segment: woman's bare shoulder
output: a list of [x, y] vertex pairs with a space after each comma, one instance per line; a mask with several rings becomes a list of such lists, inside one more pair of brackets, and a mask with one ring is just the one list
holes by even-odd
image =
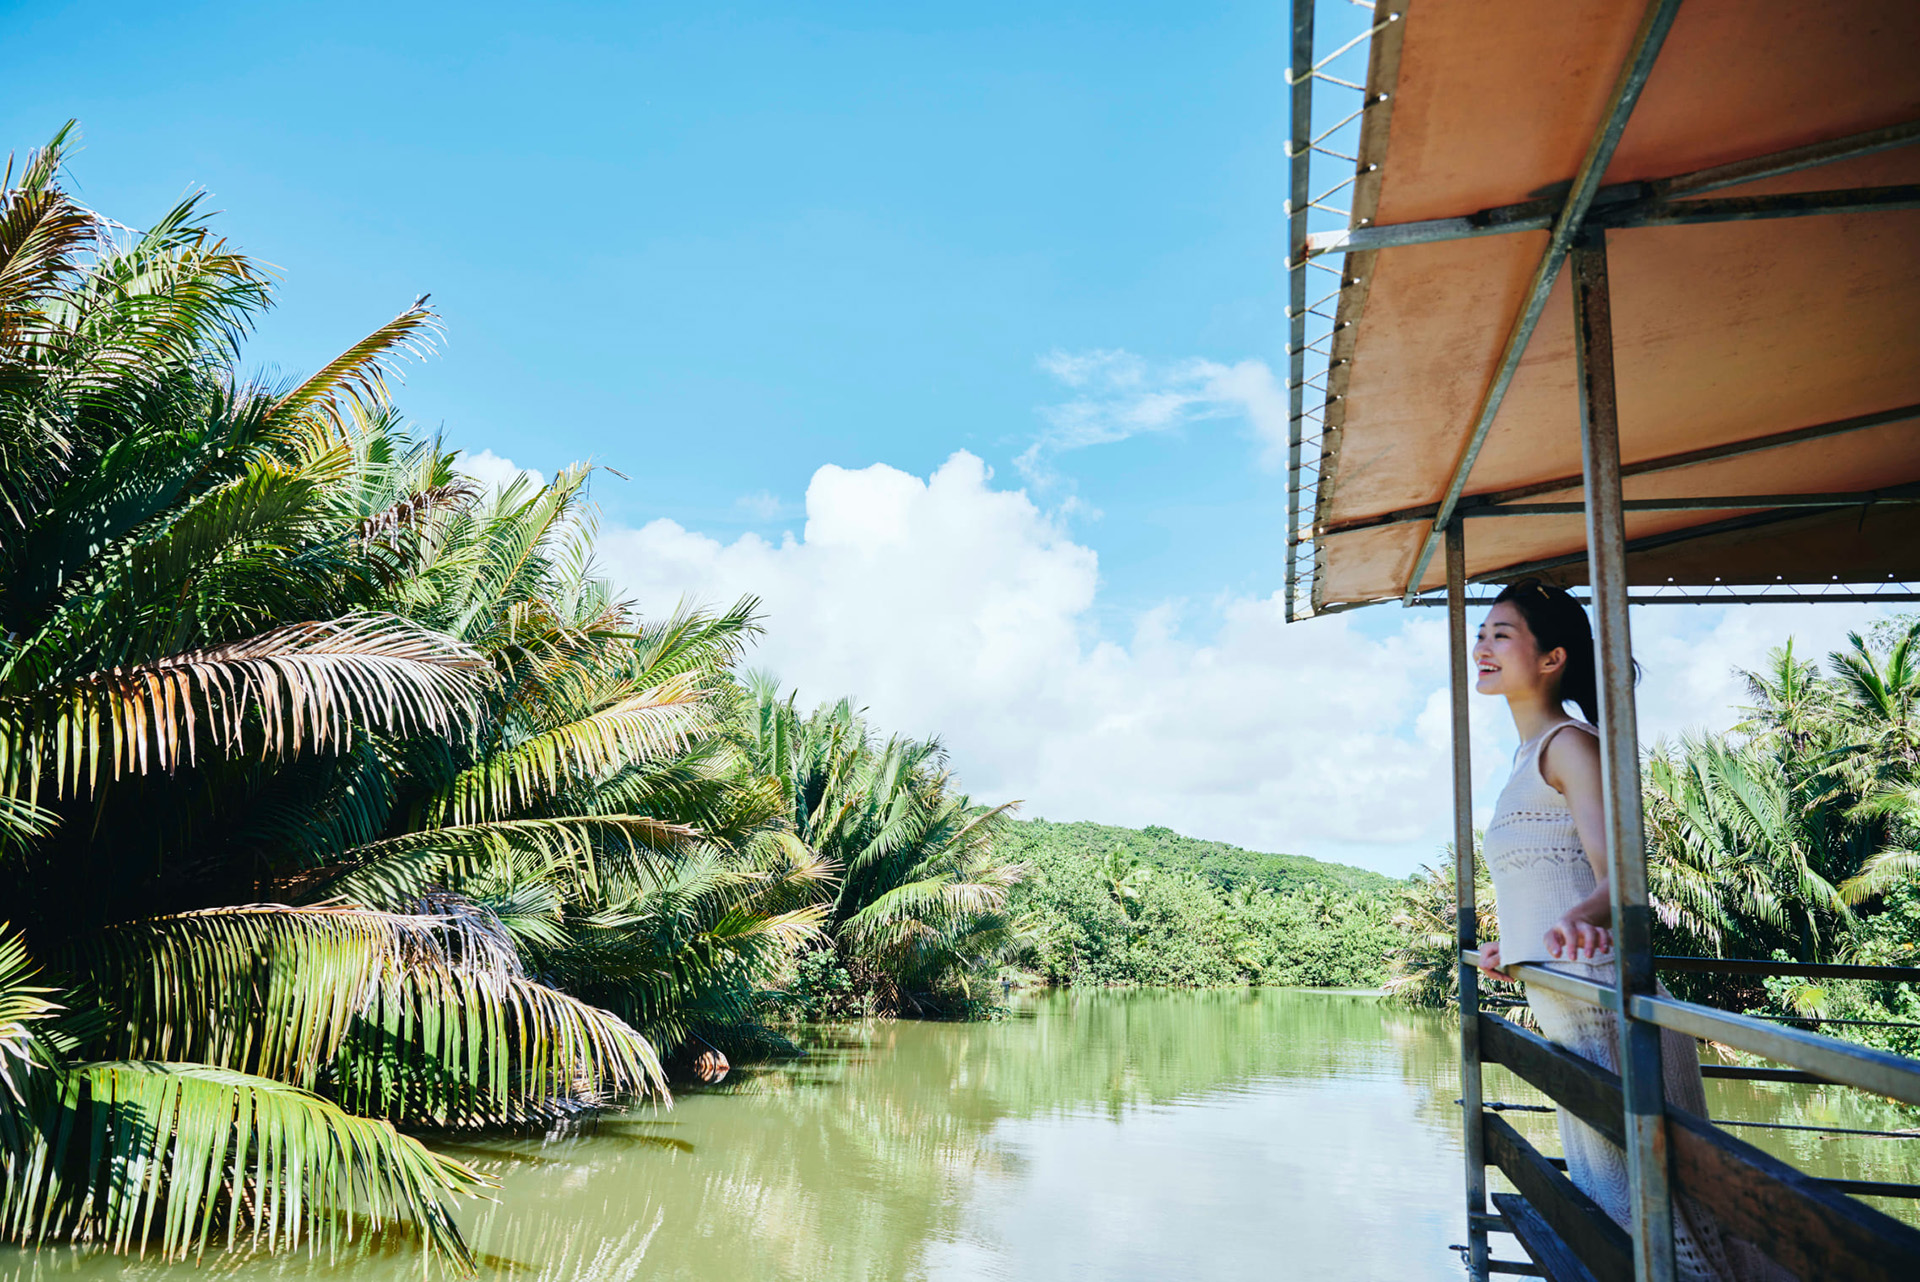
[[1598, 788], [1601, 766], [1600, 747], [1596, 729], [1583, 722], [1569, 720], [1552, 729], [1540, 751], [1539, 767], [1543, 780], [1566, 796], [1570, 787], [1589, 783]]

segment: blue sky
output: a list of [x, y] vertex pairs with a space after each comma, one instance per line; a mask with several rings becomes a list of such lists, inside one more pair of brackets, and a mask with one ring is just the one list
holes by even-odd
[[[665, 6], [631, 4], [181, 5], [136, 9], [39, 3], [14, 9], [5, 122], [10, 147], [33, 146], [70, 114], [86, 133], [73, 173], [95, 207], [140, 225], [188, 189], [206, 187], [236, 242], [283, 268], [282, 307], [260, 336], [255, 357], [302, 369], [426, 291], [448, 326], [444, 355], [409, 375], [406, 408], [456, 441], [547, 470], [592, 455], [637, 478], [598, 493], [612, 518], [668, 516], [716, 530], [791, 525], [814, 467], [884, 462], [923, 474], [963, 446], [1008, 477], [1062, 389], [1037, 363], [1051, 350], [1123, 349], [1150, 360], [1271, 358], [1281, 337], [1285, 5], [1073, 4]], [[1273, 576], [1281, 477], [1251, 468], [1232, 421], [1076, 456], [1057, 483], [1101, 515], [1082, 519], [1101, 551], [1114, 610], [1177, 591], [1254, 590]]]
[[[426, 291], [445, 320], [444, 349], [408, 372], [401, 408], [498, 477], [595, 458], [633, 479], [598, 478], [608, 573], [649, 610], [752, 592], [766, 601], [768, 634], [754, 658], [816, 700], [854, 693], [887, 728], [945, 737], [962, 778], [985, 800], [1025, 799], [1029, 815], [1143, 824], [1406, 872], [1446, 838], [1444, 646], [1434, 612], [1383, 608], [1287, 628], [1279, 622], [1285, 477], [1273, 465], [1283, 356], [1288, 6], [1261, 4], [835, 5], [13, 5], [0, 8], [10, 67], [0, 114], [9, 148], [29, 150], [74, 116], [85, 136], [69, 175], [83, 200], [134, 226], [203, 188], [233, 242], [281, 269], [280, 302], [249, 355], [286, 373], [310, 369]], [[1869, 611], [1641, 612], [1642, 723], [1651, 735], [1730, 720], [1735, 668], [1795, 630], [1820, 653]], [[1475, 710], [1483, 811], [1512, 737], [1495, 707]], [[1328, 20], [1360, 26], [1361, 10], [1323, 4]]]

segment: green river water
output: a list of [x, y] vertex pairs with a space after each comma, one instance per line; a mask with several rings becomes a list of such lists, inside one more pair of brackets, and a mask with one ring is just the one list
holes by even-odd
[[[498, 1201], [462, 1209], [483, 1279], [730, 1282], [838, 1282], [843, 1279], [1449, 1279], [1463, 1276], [1449, 1244], [1463, 1240], [1454, 1033], [1447, 1017], [1399, 1010], [1370, 995], [1286, 990], [1050, 994], [1021, 1001], [1013, 1018], [990, 1024], [887, 1023], [810, 1030], [805, 1060], [741, 1071], [719, 1089], [681, 1095], [671, 1110], [647, 1109], [601, 1121], [594, 1133], [556, 1140], [508, 1139], [446, 1146], [499, 1181]], [[212, 1273], [237, 1278], [416, 1279], [420, 1256], [398, 1238], [364, 1244], [346, 1259], [208, 1257], [200, 1266], [162, 1266], [67, 1249], [0, 1253], [0, 1282]], [[1835, 1089], [1709, 1081], [1709, 1108], [1718, 1118], [1891, 1130], [1912, 1125], [1893, 1110]], [[1803, 1131], [1746, 1129], [1737, 1133], [1817, 1174], [1920, 1182], [1920, 1139], [1834, 1139]], [[1509, 1114], [1547, 1152], [1558, 1152], [1551, 1117]], [[1538, 1103], [1539, 1097], [1493, 1068], [1488, 1097]]]

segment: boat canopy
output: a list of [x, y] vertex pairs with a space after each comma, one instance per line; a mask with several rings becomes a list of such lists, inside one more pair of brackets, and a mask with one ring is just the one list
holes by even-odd
[[[1288, 606], [1296, 617], [1443, 587], [1442, 530], [1454, 515], [1471, 519], [1464, 532], [1467, 580], [1499, 583], [1532, 574], [1568, 586], [1587, 582], [1575, 318], [1565, 257], [1574, 238], [1604, 234], [1630, 585], [1873, 587], [1894, 599], [1920, 575], [1920, 95], [1920, 5], [1868, 0], [1687, 0], [1621, 121], [1611, 121], [1645, 8], [1616, 0], [1559, 0], [1552, 4], [1384, 3], [1376, 10], [1364, 87], [1355, 171], [1338, 197], [1295, 190], [1295, 276], [1322, 279], [1338, 299], [1294, 300], [1318, 319], [1311, 342], [1296, 313], [1296, 378], [1314, 403], [1296, 411], [1295, 519]], [[1310, 231], [1317, 210], [1344, 214], [1335, 230]]]

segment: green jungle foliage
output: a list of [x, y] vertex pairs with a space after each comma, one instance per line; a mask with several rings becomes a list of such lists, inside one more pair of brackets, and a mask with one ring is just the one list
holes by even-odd
[[767, 679], [753, 681], [746, 717], [747, 755], [755, 770], [780, 780], [790, 831], [838, 873], [824, 920], [825, 938], [805, 961], [792, 989], [795, 1012], [808, 1019], [873, 1013], [945, 1016], [971, 1014], [979, 1000], [981, 982], [1021, 942], [1007, 899], [1024, 870], [1002, 847], [1007, 808], [983, 809], [953, 790], [944, 751], [936, 740], [880, 739], [845, 699], [804, 717]]
[[[1643, 763], [1650, 887], [1656, 912], [1655, 948], [1666, 955], [1920, 966], [1920, 619], [1906, 618], [1855, 636], [1821, 666], [1797, 656], [1791, 642], [1772, 652], [1764, 670], [1744, 674], [1751, 702], [1742, 721], [1725, 734], [1698, 734], [1655, 746]], [[1911, 984], [1747, 978], [1670, 972], [1664, 979], [1678, 996], [1732, 1010], [1798, 1018], [1808, 1027], [1910, 1055], [1920, 1051], [1920, 1029], [1828, 1023], [1824, 1020], [1920, 1021], [1920, 997]], [[1400, 892], [1394, 919], [1401, 935], [1390, 990], [1412, 1004], [1437, 1005], [1455, 1001], [1453, 873], [1451, 855], [1439, 869], [1425, 869]], [[1482, 940], [1498, 935], [1490, 881], [1482, 865], [1476, 899]]]
[[[1265, 855], [1179, 837], [1164, 829], [1130, 830], [1086, 823], [1060, 824], [1031, 821], [1015, 824], [1002, 849], [1028, 866], [1028, 877], [1013, 889], [1012, 905], [1029, 937], [1022, 958], [1045, 982], [1058, 985], [1152, 985], [1202, 987], [1235, 985], [1372, 986], [1387, 978], [1387, 952], [1396, 942], [1388, 897], [1373, 887], [1394, 884], [1377, 874], [1292, 856]], [[1280, 890], [1250, 878], [1230, 886], [1191, 870], [1192, 849], [1280, 882]], [[1148, 862], [1136, 849], [1167, 857], [1167, 863]]]
[[1059, 823], [1030, 818], [1010, 825], [1003, 842], [1014, 858], [1031, 858], [1031, 852], [1044, 849], [1072, 849], [1099, 858], [1112, 854], [1159, 871], [1191, 873], [1226, 891], [1245, 886], [1284, 892], [1313, 889], [1365, 893], [1386, 893], [1399, 883], [1381, 873], [1297, 855], [1253, 852], [1229, 844], [1186, 837], [1160, 826], [1132, 829], [1087, 822]]
[[97, 216], [58, 185], [66, 130], [0, 187], [0, 796], [0, 1241], [76, 1240], [179, 1259], [219, 1245], [330, 1250], [348, 1234], [398, 1223], [456, 1272], [473, 1266], [451, 1208], [486, 1182], [411, 1133], [550, 1125], [608, 1103], [666, 1095], [667, 1063], [701, 1045], [742, 1051], [780, 1041], [762, 1027], [815, 955], [844, 957], [879, 1009], [924, 1009], [957, 999], [1006, 946], [1005, 892], [1018, 873], [991, 853], [997, 819], [954, 793], [934, 744], [879, 743], [843, 708], [806, 720], [734, 675], [754, 606], [643, 619], [595, 573], [588, 468], [483, 494], [451, 454], [407, 430], [387, 395], [393, 360], [431, 345], [437, 321], [419, 302], [305, 379], [273, 385], [242, 373], [242, 344], [272, 299], [264, 271], [215, 237], [193, 199], [141, 234]]

